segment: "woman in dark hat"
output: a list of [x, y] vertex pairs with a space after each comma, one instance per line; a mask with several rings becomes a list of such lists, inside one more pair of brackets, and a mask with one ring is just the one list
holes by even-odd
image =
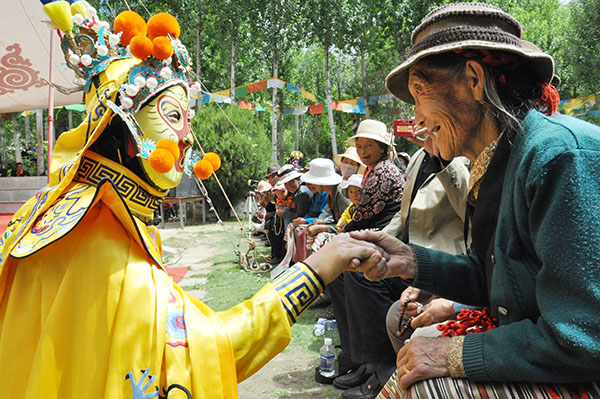
[[414, 31], [408, 59], [388, 75], [386, 85], [394, 95], [415, 106], [416, 124], [426, 128], [428, 139], [436, 142], [445, 160], [462, 154], [472, 160], [468, 212], [472, 227], [472, 246], [466, 255], [453, 255], [403, 243], [381, 233], [353, 233], [354, 237], [377, 243], [384, 253], [383, 260], [364, 275], [373, 280], [396, 276], [409, 280], [411, 285], [462, 303], [489, 307], [488, 315], [444, 327], [446, 337], [412, 339], [398, 353], [396, 374], [380, 394], [380, 398], [403, 397], [402, 388], [411, 387], [410, 397], [526, 397], [531, 398], [600, 397], [597, 381], [600, 377], [600, 171], [600, 128], [582, 121], [555, 113], [559, 98], [551, 84], [554, 68], [553, 58], [521, 38], [521, 25], [512, 17], [495, 6], [475, 3], [453, 3], [433, 10]]

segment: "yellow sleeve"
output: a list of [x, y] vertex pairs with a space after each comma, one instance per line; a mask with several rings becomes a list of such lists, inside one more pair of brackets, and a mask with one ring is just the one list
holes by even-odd
[[291, 331], [290, 327], [301, 315], [318, 295], [323, 291], [324, 287], [319, 277], [308, 267], [300, 262], [289, 268], [272, 282], [266, 285], [250, 299], [226, 311], [217, 313], [224, 323], [233, 348], [235, 358], [238, 381], [242, 381], [254, 373], [287, 346], [291, 338]]
[[341, 216], [336, 225], [336, 228], [340, 226], [343, 222], [349, 223], [352, 219], [351, 211], [354, 204], [351, 203], [346, 209]]

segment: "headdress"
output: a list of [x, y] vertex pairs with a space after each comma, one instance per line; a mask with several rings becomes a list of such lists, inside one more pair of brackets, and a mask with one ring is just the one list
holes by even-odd
[[[78, 140], [79, 147], [71, 149], [79, 152], [88, 147], [97, 139], [102, 130], [96, 132], [95, 125], [106, 125], [100, 122], [108, 114], [118, 114], [131, 133], [138, 158], [149, 159], [152, 167], [160, 173], [169, 166], [173, 166], [172, 156], [178, 155], [172, 145], [167, 143], [159, 144], [143, 138], [144, 134], [133, 116], [157, 94], [170, 86], [181, 85], [189, 96], [200, 91], [200, 84], [191, 80], [191, 62], [187, 50], [178, 38], [180, 34], [180, 27], [175, 17], [167, 13], [157, 13], [146, 22], [143, 17], [133, 11], [124, 11], [116, 17], [112, 29], [108, 22], [99, 20], [95, 9], [85, 1], [77, 1], [72, 4], [65, 0], [53, 1], [43, 1], [45, 12], [62, 33], [61, 45], [67, 65], [74, 70], [84, 91], [89, 121], [84, 141]], [[214, 152], [207, 160], [201, 151], [191, 150], [186, 153], [185, 173], [191, 176], [193, 171], [199, 172], [198, 177], [207, 178], [220, 164], [220, 160]], [[189, 118], [193, 117], [193, 110], [188, 110]], [[163, 151], [154, 151], [158, 147]]]

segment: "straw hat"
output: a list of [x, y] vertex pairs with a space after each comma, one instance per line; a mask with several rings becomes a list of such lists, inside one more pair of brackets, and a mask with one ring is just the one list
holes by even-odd
[[298, 178], [302, 176], [302, 173], [300, 172], [291, 165], [290, 164], [286, 164], [281, 167], [277, 173], [278, 177], [278, 182], [282, 184]]
[[386, 86], [390, 92], [405, 102], [414, 104], [414, 100], [408, 89], [408, 73], [410, 68], [420, 60], [430, 55], [445, 53], [463, 49], [476, 49], [497, 50], [512, 53], [528, 61], [530, 65], [542, 81], [549, 82], [553, 79], [554, 62], [551, 56], [539, 50], [535, 45], [522, 39], [522, 27], [516, 19], [496, 6], [479, 3], [452, 3], [437, 8], [428, 14], [414, 31], [412, 35], [412, 46], [405, 61], [393, 70], [386, 78]]
[[353, 186], [360, 188], [362, 187], [363, 174], [354, 174], [347, 180], [346, 185], [342, 190], [343, 195], [348, 198], [348, 187]]
[[336, 155], [333, 157], [333, 161], [338, 168], [341, 166], [342, 160], [343, 158], [347, 158], [359, 164], [358, 173], [364, 172], [365, 166], [362, 162], [359, 157], [355, 146], [350, 146], [346, 148], [345, 153]]
[[337, 185], [342, 181], [342, 177], [336, 173], [334, 164], [332, 160], [324, 158], [314, 158], [309, 165], [309, 172], [301, 176], [301, 181], [308, 183], [319, 185]]
[[256, 192], [263, 193], [270, 191], [272, 188], [271, 184], [266, 181], [262, 180], [257, 184], [257, 186], [255, 190]]
[[382, 122], [375, 120], [367, 119], [360, 122], [356, 134], [345, 141], [348, 146], [356, 146], [356, 138], [362, 137], [374, 140], [385, 144], [391, 147], [393, 138], [392, 133], [388, 133], [386, 125]]

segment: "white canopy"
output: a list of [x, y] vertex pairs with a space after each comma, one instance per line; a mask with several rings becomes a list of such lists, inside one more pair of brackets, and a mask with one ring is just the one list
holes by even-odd
[[[6, 3], [0, 15], [0, 113], [18, 112], [35, 109], [48, 108], [48, 86], [41, 78], [49, 80], [50, 39], [51, 31], [48, 25], [41, 21], [50, 21], [42, 9], [42, 3], [38, 0], [11, 0], [10, 5]], [[74, 87], [75, 73], [65, 65], [64, 55], [60, 48], [60, 40], [54, 30], [54, 70], [53, 83], [69, 88]], [[59, 106], [84, 102], [82, 92], [69, 95], [64, 95], [54, 90], [54, 105]]]

